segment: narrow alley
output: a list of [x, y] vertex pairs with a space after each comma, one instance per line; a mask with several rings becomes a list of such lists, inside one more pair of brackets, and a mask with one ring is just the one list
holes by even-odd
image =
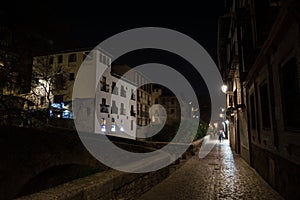
[[180, 200], [187, 199], [267, 199], [266, 200], [284, 199], [275, 191], [260, 177], [256, 171], [252, 168], [239, 156], [234, 154], [231, 150], [228, 140], [226, 140], [222, 143], [218, 142], [210, 153], [202, 159], [197, 156], [193, 157], [184, 164], [181, 168], [176, 171], [169, 177], [139, 198], [142, 200], [153, 199], [176, 199]]

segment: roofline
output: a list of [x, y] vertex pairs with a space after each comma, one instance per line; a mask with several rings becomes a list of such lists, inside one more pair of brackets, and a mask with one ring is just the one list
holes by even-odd
[[133, 85], [133, 86], [137, 87], [137, 84], [120, 75], [115, 73], [111, 73], [111, 77], [112, 76], [120, 80], [122, 80], [128, 83]]
[[44, 56], [52, 55], [56, 54], [60, 54], [76, 52], [87, 51], [91, 51], [95, 49], [100, 51], [108, 56], [110, 56], [110, 58], [113, 58], [113, 56], [109, 53], [101, 48], [97, 47], [83, 47], [81, 48], [76, 48], [60, 50], [56, 50], [52, 51], [39, 54], [34, 55], [33, 57]]

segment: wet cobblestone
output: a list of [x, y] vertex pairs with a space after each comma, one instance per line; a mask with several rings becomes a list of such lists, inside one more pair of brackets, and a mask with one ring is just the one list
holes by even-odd
[[224, 143], [218, 143], [210, 153], [205, 158], [199, 159], [196, 155], [190, 159], [181, 167], [162, 182], [140, 197], [140, 200], [165, 199], [176, 199], [180, 200], [189, 199], [216, 199], [221, 200], [226, 199], [248, 199], [271, 200], [284, 199], [274, 190], [258, 175], [256, 171], [249, 166], [244, 160], [237, 155], [233, 154], [229, 146], [228, 141], [224, 141]]

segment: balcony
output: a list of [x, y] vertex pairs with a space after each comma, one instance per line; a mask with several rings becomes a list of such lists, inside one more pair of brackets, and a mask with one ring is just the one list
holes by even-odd
[[131, 95], [131, 100], [136, 100], [136, 98], [134, 94]]
[[136, 117], [134, 116], [136, 116], [136, 112], [133, 110], [130, 111], [130, 116]]
[[109, 113], [109, 105], [100, 104], [100, 112], [103, 113]]
[[109, 92], [109, 84], [103, 83], [101, 83], [101, 91], [108, 92]]

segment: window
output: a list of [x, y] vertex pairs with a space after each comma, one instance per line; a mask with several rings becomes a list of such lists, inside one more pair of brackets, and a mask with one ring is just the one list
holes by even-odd
[[175, 103], [175, 99], [173, 97], [171, 100], [171, 104], [174, 104]]
[[163, 105], [166, 104], [166, 101], [164, 97], [162, 100], [162, 103]]
[[118, 95], [118, 87], [116, 87], [116, 82], [112, 82], [112, 94]]
[[62, 74], [58, 75], [56, 75], [55, 78], [55, 89], [63, 89], [64, 87], [64, 78]]
[[237, 89], [235, 89], [235, 91], [233, 93], [233, 103], [235, 107], [238, 105], [238, 101], [237, 96], [238, 98]]
[[251, 94], [250, 99], [250, 104], [251, 114], [250, 112], [251, 116], [251, 125], [252, 129], [256, 129], [256, 118], [255, 107], [255, 103], [254, 94]]
[[102, 103], [100, 105], [100, 112], [103, 113], [109, 113], [109, 105], [106, 105], [106, 99], [104, 98], [102, 98]]
[[299, 130], [300, 128], [300, 103], [299, 105], [300, 100], [299, 83], [297, 68], [297, 62], [296, 57], [292, 58], [283, 66], [282, 71], [282, 91], [283, 89], [282, 96], [284, 120], [285, 128], [290, 129], [295, 129]]
[[63, 63], [63, 55], [59, 55], [58, 57], [58, 61], [59, 65], [61, 63]]
[[131, 100], [135, 100], [135, 96], [134, 91], [135, 90], [131, 89]]
[[155, 104], [158, 104], [158, 98], [155, 98]]
[[106, 99], [104, 98], [102, 98], [102, 105], [106, 105]]
[[268, 86], [267, 82], [266, 81], [260, 85], [260, 101], [262, 118], [262, 122], [263, 128], [271, 128], [270, 115], [269, 103]]
[[112, 118], [111, 121], [112, 125], [111, 126], [111, 131], [114, 132], [116, 131], [115, 118]]
[[131, 130], [133, 130], [133, 120], [131, 120]]
[[114, 100], [112, 100], [112, 104], [111, 111], [112, 114], [118, 114], [118, 108], [116, 104], [116, 101]]
[[121, 87], [121, 94], [119, 94], [123, 97], [126, 97], [126, 92], [123, 85]]
[[131, 116], [135, 116], [136, 112], [135, 114], [134, 106], [132, 105], [131, 105], [130, 114]]
[[76, 62], [77, 60], [77, 55], [75, 54], [70, 54], [68, 58], [68, 62]]
[[120, 113], [121, 115], [125, 115], [125, 112], [124, 103], [121, 103], [121, 112]]
[[175, 113], [175, 110], [173, 109], [172, 108], [170, 113], [173, 114]]
[[101, 84], [100, 90], [105, 92], [109, 92], [109, 84], [106, 83], [106, 78], [107, 77], [103, 76], [101, 81], [99, 82], [101, 83], [100, 86]]
[[102, 132], [106, 132], [106, 122], [105, 118], [101, 118], [100, 125], [101, 123], [101, 130]]
[[71, 81], [75, 79], [75, 73], [70, 73], [69, 76], [69, 80]]
[[123, 128], [124, 121], [121, 119], [120, 131], [123, 132], [124, 132], [124, 126]]

